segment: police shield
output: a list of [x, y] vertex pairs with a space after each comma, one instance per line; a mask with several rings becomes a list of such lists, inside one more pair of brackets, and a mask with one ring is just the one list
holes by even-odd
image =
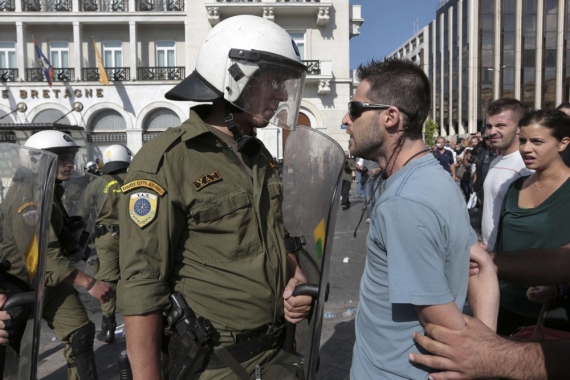
[[65, 211], [63, 227], [68, 230], [65, 236], [69, 236], [70, 238], [63, 250], [74, 263], [83, 260], [87, 260], [91, 254], [95, 235], [95, 227], [97, 218], [102, 208], [106, 196], [107, 184], [105, 180], [98, 176], [87, 173], [72, 172], [70, 179], [61, 183], [65, 191], [61, 199], [62, 206]]
[[57, 158], [55, 154], [40, 150], [1, 143], [0, 148], [0, 289], [8, 298], [2, 309], [10, 314], [11, 320], [6, 326], [9, 336], [9, 344], [0, 347], [0, 379], [20, 379], [31, 380], [36, 379], [45, 271], [55, 177], [57, 166]]
[[288, 135], [284, 154], [282, 183], [284, 187], [283, 212], [285, 229], [289, 234], [287, 241], [288, 251], [296, 251], [300, 265], [311, 286], [305, 288], [305, 294], [313, 295], [314, 301], [311, 315], [296, 327], [294, 350], [303, 357], [306, 380], [315, 379], [318, 363], [318, 356], [324, 306], [329, 292], [328, 278], [329, 266], [340, 194], [341, 177], [345, 160], [344, 152], [338, 143], [325, 134], [308, 127], [300, 126]]

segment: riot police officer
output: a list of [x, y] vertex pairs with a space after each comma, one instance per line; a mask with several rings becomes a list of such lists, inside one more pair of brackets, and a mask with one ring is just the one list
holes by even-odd
[[[95, 230], [96, 237], [95, 242], [98, 258], [95, 273], [95, 278], [105, 282], [115, 290], [120, 276], [119, 271], [119, 231], [118, 210], [120, 198], [122, 194], [121, 188], [124, 184], [128, 166], [131, 161], [132, 152], [125, 146], [121, 145], [111, 145], [103, 153], [103, 172], [102, 178], [107, 182], [103, 190], [106, 197], [97, 219]], [[116, 325], [115, 316], [116, 300], [113, 296], [108, 302], [102, 304], [102, 323], [101, 332], [98, 336], [99, 340], [109, 343], [113, 342]]]
[[24, 146], [54, 152], [58, 157], [56, 180], [51, 218], [51, 223], [46, 270], [46, 293], [42, 316], [58, 338], [66, 345], [64, 353], [68, 363], [67, 378], [71, 380], [78, 380], [98, 379], [93, 349], [95, 330], [94, 324], [89, 320], [84, 306], [81, 302], [77, 291], [73, 285], [84, 287], [89, 294], [104, 303], [110, 299], [113, 291], [106, 283], [99, 281], [76, 268], [69, 259], [76, 247], [72, 233], [82, 223], [80, 219], [69, 216], [62, 204], [64, 189], [61, 184], [69, 180], [74, 166], [75, 156], [80, 148], [70, 136], [61, 131], [40, 131], [28, 139]]
[[294, 324], [304, 320], [311, 309], [311, 298], [307, 296], [292, 297], [294, 286], [307, 282], [294, 256], [285, 250], [282, 208], [283, 190], [276, 164], [263, 144], [256, 138], [254, 128], [265, 128], [269, 123], [286, 128], [294, 128], [300, 104], [306, 72], [296, 45], [287, 32], [274, 23], [255, 16], [236, 16], [223, 21], [214, 27], [205, 39], [199, 51], [195, 71], [165, 95], [169, 100], [211, 102], [211, 106], [198, 106], [191, 109], [190, 118], [178, 127], [168, 129], [142, 147], [131, 164], [123, 190], [119, 216], [121, 231], [120, 280], [117, 287], [118, 307], [125, 317], [127, 349], [133, 372], [137, 379], [159, 379], [163, 315], [174, 304], [167, 321], [176, 333], [170, 338], [168, 370], [171, 378], [190, 379], [247, 379], [257, 368], [265, 379], [301, 379], [303, 375], [299, 358], [283, 351], [283, 317]]
[[95, 161], [91, 161], [87, 163], [84, 168], [85, 172], [94, 175], [100, 175], [99, 169]]

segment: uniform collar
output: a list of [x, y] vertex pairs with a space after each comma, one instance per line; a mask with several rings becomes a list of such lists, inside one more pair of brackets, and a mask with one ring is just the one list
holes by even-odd
[[208, 125], [208, 124], [203, 121], [202, 117], [208, 114], [212, 107], [211, 105], [201, 105], [190, 108], [190, 115], [189, 119], [184, 122], [181, 127], [185, 133], [181, 136], [182, 141], [187, 141], [195, 138], [204, 134], [209, 133], [213, 134]]

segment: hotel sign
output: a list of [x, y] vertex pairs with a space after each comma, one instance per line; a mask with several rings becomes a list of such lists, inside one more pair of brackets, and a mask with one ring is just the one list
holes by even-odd
[[[14, 93], [18, 96], [18, 99], [45, 99], [56, 98], [54, 99], [63, 98], [103, 98], [104, 96], [102, 88], [96, 88], [94, 89], [70, 89], [55, 89], [33, 90], [15, 90]], [[1, 90], [1, 99], [9, 99], [12, 94], [9, 90]]]

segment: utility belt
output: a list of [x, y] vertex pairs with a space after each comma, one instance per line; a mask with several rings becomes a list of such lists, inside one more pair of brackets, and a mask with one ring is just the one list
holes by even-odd
[[168, 350], [169, 354], [169, 365], [170, 379], [191, 380], [198, 379], [203, 371], [229, 367], [241, 379], [249, 379], [249, 376], [241, 364], [266, 351], [280, 348], [283, 344], [285, 337], [285, 326], [282, 322], [237, 334], [235, 343], [230, 345], [213, 347], [211, 337], [215, 331], [211, 323], [203, 317], [197, 317], [187, 304], [182, 295], [178, 293], [171, 294], [172, 307], [167, 319], [168, 326], [165, 332], [170, 338]]
[[120, 235], [120, 229], [118, 225], [106, 226], [107, 225], [96, 224], [95, 227], [95, 237], [98, 238], [108, 233], [111, 233], [114, 239], [118, 240]]

